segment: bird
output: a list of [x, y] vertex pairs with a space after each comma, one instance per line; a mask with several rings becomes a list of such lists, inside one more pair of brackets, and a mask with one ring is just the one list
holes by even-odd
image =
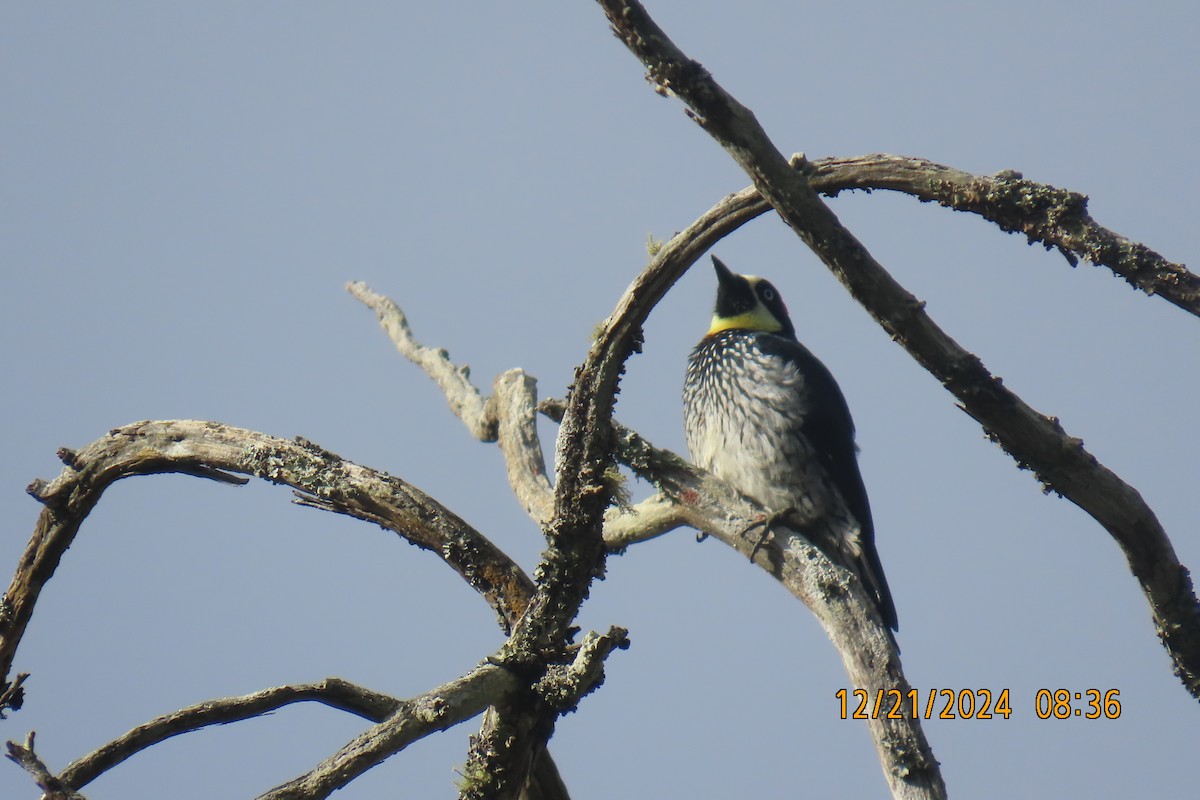
[[857, 574], [887, 628], [899, 631], [896, 610], [875, 545], [873, 523], [867, 494], [858, 463], [854, 424], [845, 397], [829, 370], [800, 342], [779, 291], [762, 277], [734, 273], [717, 256], [712, 257], [719, 285], [710, 329], [690, 353], [683, 388], [685, 437], [692, 460], [771, 512], [795, 527], [836, 562]]

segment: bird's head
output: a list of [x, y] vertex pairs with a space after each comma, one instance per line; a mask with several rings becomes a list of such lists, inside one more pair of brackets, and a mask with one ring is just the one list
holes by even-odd
[[717, 297], [709, 335], [732, 329], [767, 332], [794, 338], [795, 332], [784, 303], [779, 293], [770, 282], [760, 277], [740, 275], [729, 270], [717, 257], [712, 256], [718, 280]]

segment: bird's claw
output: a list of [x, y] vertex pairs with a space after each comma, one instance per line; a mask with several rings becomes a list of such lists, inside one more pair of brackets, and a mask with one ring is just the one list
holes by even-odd
[[744, 530], [742, 535], [745, 536], [758, 527], [763, 527], [762, 535], [752, 549], [750, 555], [750, 560], [753, 562], [758, 553], [766, 544], [774, 539], [774, 526], [785, 521], [797, 511], [794, 507], [789, 507], [783, 510], [765, 515], [759, 520], [752, 523]]

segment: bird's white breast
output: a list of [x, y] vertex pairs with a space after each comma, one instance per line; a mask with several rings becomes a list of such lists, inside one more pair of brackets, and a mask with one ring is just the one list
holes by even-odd
[[701, 346], [693, 356], [685, 389], [685, 420], [687, 444], [694, 463], [709, 470], [772, 511], [823, 505], [814, 495], [824, 482], [810, 480], [811, 447], [800, 431], [808, 405], [804, 378], [796, 365], [780, 357], [750, 350], [752, 337]]

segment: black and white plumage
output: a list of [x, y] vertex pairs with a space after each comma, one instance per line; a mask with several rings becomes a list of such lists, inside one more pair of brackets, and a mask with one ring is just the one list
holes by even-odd
[[791, 510], [790, 520], [832, 558], [858, 574], [886, 626], [898, 630], [896, 611], [875, 546], [873, 525], [866, 491], [858, 468], [853, 421], [841, 391], [828, 369], [797, 340], [788, 313], [777, 291], [767, 280], [733, 273], [714, 257], [719, 286], [711, 329], [691, 353], [684, 386], [685, 429], [688, 448], [695, 463], [717, 475], [773, 513]]

